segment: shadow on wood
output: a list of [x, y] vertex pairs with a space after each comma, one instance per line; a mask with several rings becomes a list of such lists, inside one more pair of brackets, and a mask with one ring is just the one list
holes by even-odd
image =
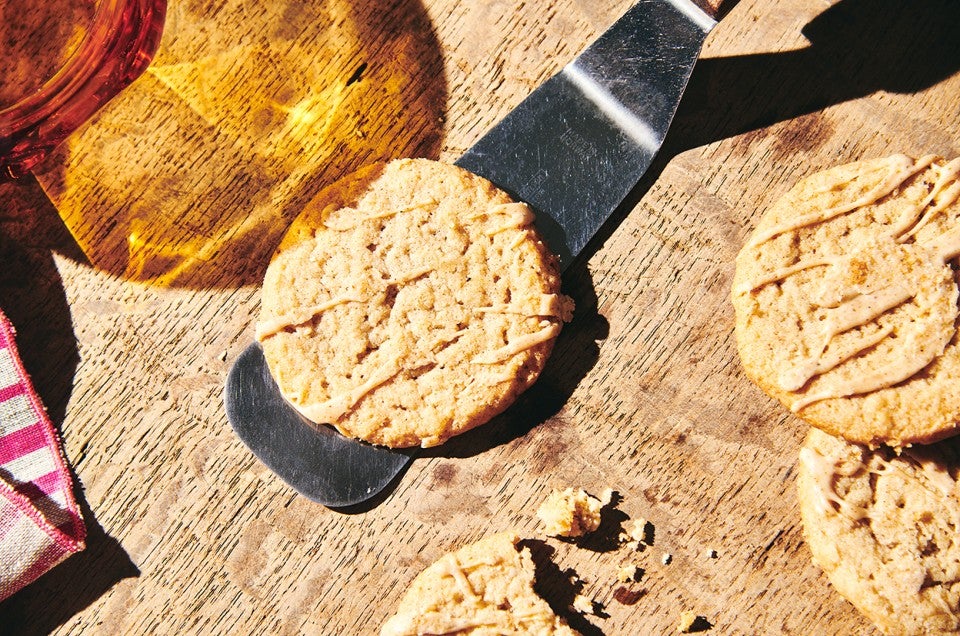
[[[667, 164], [682, 152], [807, 115], [812, 119], [802, 122], [802, 139], [782, 143], [780, 153], [792, 154], [800, 150], [813, 150], [834, 132], [818, 113], [823, 109], [884, 90], [895, 93], [911, 93], [926, 90], [960, 71], [960, 4], [952, 0], [936, 0], [920, 3], [897, 0], [840, 0], [801, 29], [811, 44], [793, 51], [700, 59], [697, 63], [661, 150], [637, 187], [584, 251], [581, 260], [594, 254], [658, 179]], [[904, 150], [891, 147], [890, 154]]]
[[190, 3], [170, 3], [163, 41], [149, 70], [64, 144], [36, 173], [93, 266], [115, 275], [158, 285], [207, 289], [259, 284], [274, 248], [289, 224], [319, 189], [365, 164], [405, 156], [438, 156], [447, 98], [443, 61], [430, 18], [418, 0], [402, 0], [388, 4], [359, 0], [308, 3], [292, 0], [254, 5], [238, 0], [228, 0], [212, 10], [194, 8]]
[[47, 634], [66, 623], [75, 615], [93, 603], [121, 580], [139, 576], [139, 570], [115, 538], [108, 536], [95, 518], [81, 492], [76, 494], [87, 528], [87, 546], [85, 550], [71, 557], [7, 599], [0, 603], [0, 635], [23, 636]]
[[[566, 620], [571, 627], [584, 636], [602, 636], [602, 630], [573, 608], [574, 601], [583, 589], [584, 584], [572, 569], [562, 570], [552, 559], [557, 550], [541, 540], [527, 539], [520, 542], [520, 546], [529, 549], [535, 568], [535, 590], [550, 606], [556, 614]], [[600, 617], [604, 617], [601, 609], [594, 607], [601, 612]]]
[[[59, 434], [71, 393], [79, 358], [68, 302], [51, 250], [55, 250], [79, 260], [83, 257], [57, 217], [55, 210], [32, 179], [27, 178], [20, 182], [0, 184], [0, 197], [6, 203], [0, 221], [0, 307], [15, 327], [18, 351], [35, 388]], [[96, 600], [119, 580], [140, 574], [122, 548], [97, 522], [82, 494], [77, 492], [77, 500], [87, 526], [87, 547], [0, 604], [0, 634], [48, 634]], [[79, 483], [74, 473], [74, 484]]]
[[20, 355], [26, 369], [55, 426], [62, 422], [73, 385], [74, 375], [79, 359], [67, 298], [51, 250], [56, 250], [80, 260], [83, 256], [57, 216], [56, 211], [34, 180], [28, 177], [17, 183], [0, 183], [0, 198], [5, 206], [0, 212], [0, 307], [14, 325]]
[[898, 0], [840, 0], [801, 29], [810, 45], [793, 51], [702, 59], [696, 66], [662, 153], [665, 161], [683, 151], [808, 114], [880, 91], [912, 93], [924, 90], [948, 78], [960, 69], [960, 4], [951, 0], [933, 0], [921, 3]]

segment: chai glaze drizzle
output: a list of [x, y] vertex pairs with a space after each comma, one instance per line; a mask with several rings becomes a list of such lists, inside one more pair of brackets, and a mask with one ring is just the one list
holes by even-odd
[[900, 242], [905, 242], [911, 238], [931, 220], [938, 214], [957, 201], [960, 196], [960, 157], [942, 165], [933, 164], [929, 167], [936, 173], [937, 177], [929, 195], [919, 203], [906, 211], [902, 218], [891, 229], [890, 234]]
[[[566, 322], [572, 318], [572, 303], [569, 298], [558, 294], [541, 294], [538, 298], [538, 307], [534, 315], [558, 318]], [[514, 314], [530, 316], [529, 309], [522, 305], [510, 303], [504, 303], [485, 307], [478, 307], [473, 310], [478, 313], [495, 313]]]
[[488, 210], [471, 215], [470, 220], [478, 220], [485, 218], [498, 221], [497, 225], [485, 230], [484, 235], [493, 236], [504, 231], [531, 226], [535, 220], [533, 211], [528, 205], [522, 202], [512, 202], [494, 206]]
[[815, 505], [820, 515], [836, 511], [854, 523], [870, 519], [870, 511], [865, 505], [853, 505], [836, 491], [837, 478], [857, 478], [862, 475], [872, 474], [882, 478], [898, 472], [906, 479], [917, 479], [919, 485], [935, 496], [936, 500], [956, 523], [960, 523], [960, 502], [957, 482], [941, 460], [928, 451], [913, 449], [902, 449], [901, 454], [885, 461], [879, 452], [859, 448], [861, 455], [855, 461], [848, 455], [845, 462], [843, 455], [824, 455], [817, 450], [806, 446], [800, 450], [800, 461], [816, 485], [817, 500]]
[[352, 410], [361, 399], [381, 385], [398, 375], [403, 370], [397, 361], [390, 361], [377, 370], [367, 379], [359, 385], [344, 393], [339, 394], [326, 401], [299, 406], [299, 410], [309, 419], [314, 422], [325, 423], [331, 423], [335, 422]]
[[[557, 336], [563, 323], [572, 319], [573, 301], [561, 294], [540, 294], [524, 303], [514, 302], [474, 308], [472, 313], [515, 315], [525, 318], [541, 318], [538, 330], [515, 338], [501, 347], [475, 356], [469, 363], [488, 366], [498, 364]], [[373, 302], [391, 288], [395, 289], [443, 269], [456, 265], [462, 256], [416, 267], [378, 283], [379, 289], [369, 297], [349, 292], [308, 307], [304, 307], [258, 323], [256, 327], [256, 340], [263, 342], [283, 331], [311, 325], [327, 311], [344, 304]], [[397, 354], [397, 358], [385, 363], [362, 382], [348, 391], [335, 395], [324, 401], [311, 404], [300, 404], [301, 400], [295, 400], [301, 413], [313, 422], [335, 423], [353, 410], [362, 399], [383, 384], [408, 370]], [[526, 203], [513, 202], [495, 205], [472, 216], [470, 220], [489, 219], [495, 224], [482, 232], [488, 239], [507, 230], [521, 230], [534, 222], [533, 212]], [[330, 216], [339, 211], [332, 206], [321, 213], [321, 222], [326, 228], [338, 231], [347, 231], [367, 221], [383, 219], [437, 204], [433, 199], [382, 213], [364, 214], [353, 208], [338, 210], [356, 213], [347, 224], [332, 223]], [[441, 363], [439, 356], [444, 349], [465, 334], [468, 329], [461, 329], [430, 344], [428, 354], [433, 354], [431, 359], [418, 359], [411, 368]], [[511, 378], [493, 375], [491, 381], [496, 384]], [[527, 237], [522, 232], [513, 245], [521, 244]]]
[[750, 239], [748, 246], [754, 247], [787, 232], [822, 223], [865, 206], [872, 204], [891, 193], [911, 177], [927, 167], [937, 159], [934, 155], [926, 156], [915, 162], [905, 155], [895, 155], [888, 158], [886, 166], [881, 166], [879, 170], [887, 169], [887, 174], [883, 180], [873, 188], [852, 201], [830, 208], [798, 217], [786, 223], [779, 224], [758, 233]]
[[796, 391], [802, 388], [813, 376], [822, 374], [834, 368], [847, 359], [874, 345], [891, 332], [892, 327], [882, 331], [883, 336], [868, 338], [861, 342], [859, 347], [842, 355], [838, 360], [826, 354], [827, 347], [836, 336], [867, 323], [893, 308], [897, 307], [913, 296], [911, 290], [893, 286], [856, 297], [850, 301], [828, 309], [826, 319], [822, 321], [822, 331], [819, 347], [812, 354], [781, 374], [778, 385], [785, 390]]
[[[381, 636], [415, 636], [426, 633], [435, 634], [456, 634], [468, 630], [487, 628], [493, 633], [509, 635], [518, 635], [530, 633], [525, 624], [538, 622], [548, 618], [543, 611], [535, 606], [505, 607], [494, 606], [473, 588], [467, 574], [480, 566], [495, 567], [503, 563], [502, 559], [494, 556], [477, 563], [461, 563], [454, 554], [447, 554], [434, 564], [435, 571], [442, 577], [452, 579], [452, 584], [462, 597], [460, 604], [471, 608], [472, 617], [446, 616], [439, 607], [426, 610], [428, 617], [424, 617], [416, 610], [395, 615], [382, 627]], [[429, 631], [425, 632], [419, 622], [422, 617], [427, 619]], [[509, 628], [509, 624], [517, 624], [517, 629]]]
[[[867, 511], [861, 507], [854, 507], [843, 499], [835, 490], [835, 482], [841, 462], [840, 458], [828, 458], [812, 448], [804, 447], [799, 454], [800, 461], [809, 474], [815, 481], [817, 498], [816, 503], [817, 510], [821, 514], [826, 514], [832, 510], [834, 505], [839, 512], [852, 521], [857, 522], [867, 516]], [[867, 467], [861, 462], [858, 468], [862, 469]]]
[[[429, 207], [435, 207], [439, 202], [435, 199], [431, 199], [412, 204], [406, 207], [365, 214], [361, 214], [356, 208], [339, 208], [333, 204], [321, 211], [320, 221], [324, 228], [336, 231], [349, 231], [368, 221], [385, 219], [402, 214]], [[331, 221], [330, 217], [336, 212], [345, 217], [347, 212], [353, 212], [355, 216], [349, 217], [346, 223], [338, 224]]]
[[258, 322], [256, 326], [256, 339], [261, 343], [268, 338], [286, 329], [306, 325], [312, 322], [321, 314], [339, 305], [350, 303], [367, 302], [364, 298], [354, 295], [346, 294], [309, 307], [300, 308], [295, 311], [287, 313], [272, 319]]
[[550, 322], [543, 325], [539, 331], [533, 333], [520, 336], [498, 349], [474, 357], [471, 362], [475, 364], [488, 365], [502, 362], [525, 350], [532, 348], [557, 336], [561, 328], [560, 324], [556, 322]]
[[[441, 577], [450, 577], [464, 599], [464, 603], [475, 603], [478, 597], [469, 581], [463, 568], [454, 554], [447, 554], [440, 558], [433, 567]], [[417, 636], [420, 632], [417, 625], [419, 613], [415, 611], [407, 613], [394, 615], [381, 632], [381, 636]], [[482, 626], [483, 623], [470, 622], [446, 618], [443, 627], [445, 633], [454, 633], [467, 629]]]
[[[881, 288], [859, 285], [852, 289], [841, 288], [837, 276], [853, 266], [863, 268], [867, 278], [871, 269], [897, 267], [901, 258], [914, 259], [918, 267], [944, 269], [951, 259], [960, 255], [960, 225], [932, 239], [917, 241], [918, 232], [960, 198], [960, 158], [944, 164], [935, 163], [936, 156], [926, 156], [915, 162], [904, 155], [895, 155], [876, 166], [867, 178], [881, 172], [878, 183], [852, 201], [798, 217], [757, 232], [744, 249], [755, 248], [781, 235], [825, 222], [877, 202], [900, 188], [910, 178], [928, 168], [933, 173], [934, 181], [927, 196], [906, 210], [889, 230], [879, 235], [871, 245], [857, 247], [865, 252], [848, 255], [822, 255], [775, 269], [738, 283], [734, 290], [736, 294], [748, 294], [801, 273], [818, 268], [828, 268], [824, 276], [808, 277], [807, 296], [819, 319], [811, 328], [816, 335], [806, 354], [788, 368], [781, 370], [776, 382], [783, 391], [800, 392], [811, 382], [895, 335], [903, 344], [897, 348], [906, 353], [854, 378], [822, 380], [816, 390], [800, 396], [790, 404], [794, 412], [821, 400], [866, 393], [887, 387], [910, 378], [943, 353], [953, 333], [939, 334], [939, 343], [932, 345], [922, 326], [878, 324], [867, 328], [884, 315], [909, 302], [917, 302], [917, 292], [909, 283], [889, 285]], [[952, 288], [951, 316], [943, 316], [942, 323], [952, 325], [957, 313], [956, 300], [957, 292], [955, 284]], [[853, 343], [848, 336], [842, 348], [831, 347], [837, 337], [859, 329]], [[945, 303], [941, 301], [939, 310], [929, 306], [928, 312], [942, 311]]]

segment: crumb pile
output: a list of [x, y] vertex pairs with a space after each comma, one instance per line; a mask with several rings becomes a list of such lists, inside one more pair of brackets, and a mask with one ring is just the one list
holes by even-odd
[[[542, 635], [577, 633], [534, 592], [535, 570], [529, 548], [522, 546], [517, 532], [497, 533], [445, 555], [417, 575], [394, 614], [383, 626], [380, 636], [410, 636], [430, 634], [462, 634], [487, 635], [511, 633]], [[615, 492], [608, 488], [597, 499], [579, 487], [552, 491], [537, 512], [546, 535], [558, 537], [586, 537], [600, 528], [604, 509], [613, 503]], [[653, 525], [643, 518], [626, 523], [618, 538], [620, 544], [635, 553], [653, 544]], [[579, 591], [584, 582], [571, 570], [569, 577], [575, 593], [568, 609], [583, 616], [604, 616], [604, 605]], [[615, 572], [615, 580], [625, 587], [640, 581], [646, 572], [630, 560], [620, 565]], [[614, 598], [624, 604], [632, 605], [644, 594], [621, 586], [614, 593]], [[691, 625], [702, 631], [710, 625], [702, 616], [691, 612], [692, 620], [680, 631], [691, 631]]]

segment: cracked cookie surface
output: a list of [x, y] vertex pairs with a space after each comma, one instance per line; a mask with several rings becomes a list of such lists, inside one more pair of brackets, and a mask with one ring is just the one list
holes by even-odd
[[396, 613], [383, 626], [380, 636], [415, 636], [421, 634], [471, 634], [477, 636], [491, 636], [503, 634], [527, 634], [533, 636], [576, 636], [576, 632], [565, 623], [534, 590], [535, 568], [529, 549], [519, 545], [520, 539], [515, 533], [505, 532], [492, 535], [445, 555], [421, 572], [414, 580], [401, 601]]
[[960, 421], [960, 343], [957, 336], [958, 291], [955, 273], [960, 244], [960, 158], [949, 162], [930, 156], [918, 159], [898, 155], [831, 168], [800, 181], [764, 214], [738, 255], [731, 298], [736, 312], [736, 339], [745, 372], [759, 387], [816, 427], [858, 443], [896, 446], [932, 442], [955, 433]]
[[559, 266], [534, 229], [532, 210], [481, 178], [452, 165], [423, 159], [404, 159], [368, 167], [330, 186], [311, 201], [289, 229], [266, 271], [257, 334], [271, 372], [285, 398], [310, 421], [332, 425], [346, 435], [388, 447], [433, 446], [485, 422], [508, 407], [539, 375], [563, 323], [571, 318], [572, 301], [560, 293]]
[[888, 448], [872, 450], [812, 428], [800, 454], [798, 489], [804, 535], [815, 562], [824, 570], [834, 587], [886, 634], [939, 634], [960, 632], [960, 486], [956, 480], [960, 471], [960, 438], [951, 438], [929, 446], [904, 449], [899, 455]]

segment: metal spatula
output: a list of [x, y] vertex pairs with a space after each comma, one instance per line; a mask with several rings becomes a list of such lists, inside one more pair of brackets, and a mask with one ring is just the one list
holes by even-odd
[[[634, 6], [584, 52], [546, 82], [466, 152], [457, 164], [486, 178], [534, 208], [538, 229], [566, 268], [640, 180], [660, 148], [707, 34], [736, 0], [643, 0]], [[380, 448], [343, 437], [332, 428], [308, 423], [284, 401], [270, 375], [259, 345], [255, 342], [239, 356], [227, 378], [224, 396], [227, 415], [233, 429], [257, 457], [294, 489], [312, 500], [334, 508], [358, 505], [379, 493], [404, 471], [417, 451]]]

